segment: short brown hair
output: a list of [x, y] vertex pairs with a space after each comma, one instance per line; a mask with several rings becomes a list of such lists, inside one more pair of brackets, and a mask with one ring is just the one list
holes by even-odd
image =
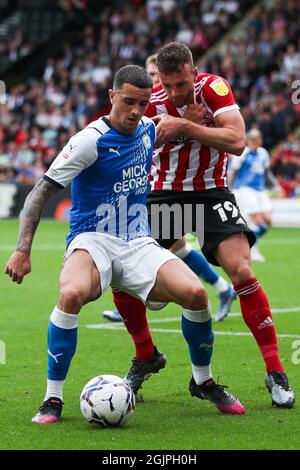
[[259, 129], [253, 128], [248, 131], [247, 136], [246, 134], [247, 139], [252, 140], [261, 139], [262, 137], [262, 135]]
[[157, 57], [157, 65], [160, 72], [167, 74], [175, 72], [180, 72], [184, 64], [188, 64], [194, 67], [194, 64], [192, 54], [190, 50], [187, 46], [182, 43], [178, 42], [171, 42], [162, 47], [158, 50]]

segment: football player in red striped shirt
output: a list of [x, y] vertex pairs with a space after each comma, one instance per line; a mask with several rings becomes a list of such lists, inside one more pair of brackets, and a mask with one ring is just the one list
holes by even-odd
[[[272, 401], [276, 406], [291, 408], [295, 400], [279, 356], [276, 334], [271, 311], [267, 297], [256, 278], [251, 266], [250, 249], [256, 238], [246, 224], [236, 204], [234, 196], [227, 187], [227, 152], [236, 155], [241, 155], [245, 146], [245, 126], [229, 84], [221, 77], [206, 73], [199, 73], [194, 66], [191, 51], [182, 43], [169, 43], [158, 51], [157, 60], [160, 82], [154, 89], [146, 114], [154, 119], [157, 124], [156, 150], [153, 159], [151, 191], [148, 197], [148, 204], [151, 221], [151, 208], [160, 204], [179, 205], [184, 216], [185, 207], [192, 206], [194, 219], [198, 210], [204, 206], [204, 237], [201, 248], [208, 261], [221, 266], [229, 276], [239, 297], [243, 318], [255, 338], [264, 360], [267, 372], [265, 380], [265, 385], [272, 395]], [[139, 312], [139, 318], [144, 307], [137, 299], [131, 300], [127, 294], [118, 291], [115, 295], [115, 302], [126, 323], [129, 333]], [[183, 333], [197, 362], [196, 349], [200, 347], [194, 340], [200, 324], [194, 319], [184, 318], [183, 323]], [[141, 385], [144, 379], [148, 377], [147, 368], [141, 361], [137, 365], [135, 361], [127, 376], [128, 382], [134, 385], [135, 381]], [[196, 373], [190, 384], [191, 394], [201, 398], [201, 390], [210, 381], [201, 382], [201, 376]], [[156, 237], [158, 242], [165, 248], [171, 248], [178, 239], [174, 234], [174, 219], [171, 225], [171, 236], [166, 239], [161, 235]], [[145, 340], [148, 334], [146, 326], [144, 330], [131, 332], [140, 342]], [[195, 227], [197, 220], [192, 221]], [[204, 115], [203, 106], [207, 110]]]
[[[232, 285], [227, 282], [207, 261], [205, 257], [198, 251], [193, 248], [192, 245], [183, 238], [174, 243], [174, 245], [169, 249], [185, 262], [196, 275], [214, 287], [218, 294], [219, 300], [220, 301], [218, 310], [215, 316], [215, 321], [223, 321], [229, 313], [232, 302], [236, 299], [236, 294]], [[147, 58], [145, 65], [147, 71], [151, 77], [154, 86], [160, 83], [158, 72], [157, 62], [157, 55], [153, 54]], [[104, 318], [114, 322], [122, 322], [123, 318], [118, 311], [104, 310], [103, 313]], [[143, 342], [141, 345], [137, 345], [137, 358], [146, 360], [149, 359], [149, 351], [148, 347], [144, 353], [143, 349]]]

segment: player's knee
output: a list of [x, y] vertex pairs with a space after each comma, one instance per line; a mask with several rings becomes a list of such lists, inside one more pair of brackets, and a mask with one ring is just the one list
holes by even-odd
[[245, 259], [236, 266], [231, 275], [231, 279], [232, 279], [234, 285], [238, 285], [249, 280], [252, 276], [253, 278], [253, 272], [251, 266], [250, 260], [246, 259]]
[[204, 288], [199, 282], [195, 282], [188, 288], [184, 307], [190, 310], [201, 310], [206, 308], [207, 306], [208, 299], [207, 294]]
[[263, 219], [263, 221], [268, 227], [268, 228], [272, 226], [272, 217], [268, 215], [265, 215]]
[[74, 286], [65, 286], [60, 288], [59, 303], [62, 310], [69, 313], [78, 312], [83, 305], [85, 301], [85, 294], [82, 290], [77, 288]]

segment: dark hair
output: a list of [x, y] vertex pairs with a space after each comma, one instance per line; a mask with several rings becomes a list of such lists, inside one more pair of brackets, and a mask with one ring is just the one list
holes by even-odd
[[167, 74], [176, 72], [180, 72], [182, 68], [186, 63], [194, 67], [193, 59], [192, 54], [190, 50], [187, 46], [182, 43], [176, 42], [171, 42], [162, 47], [158, 50], [157, 57], [157, 65], [160, 72]]
[[117, 90], [121, 89], [124, 83], [127, 83], [143, 89], [148, 88], [152, 88], [153, 86], [151, 78], [144, 68], [136, 65], [128, 65], [119, 69], [116, 74], [114, 79], [113, 86], [113, 90]]

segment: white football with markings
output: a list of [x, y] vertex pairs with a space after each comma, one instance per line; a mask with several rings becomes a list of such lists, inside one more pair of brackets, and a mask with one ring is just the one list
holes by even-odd
[[113, 375], [99, 375], [88, 382], [83, 389], [80, 396], [80, 406], [83, 416], [92, 424], [98, 427], [116, 427], [124, 425], [132, 414], [135, 407], [135, 396], [130, 386], [124, 382], [123, 378]]

